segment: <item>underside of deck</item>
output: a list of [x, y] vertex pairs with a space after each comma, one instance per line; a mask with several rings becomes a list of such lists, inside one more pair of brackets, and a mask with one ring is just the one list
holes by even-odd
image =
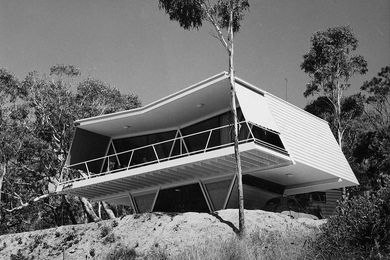
[[[208, 180], [224, 176], [230, 176], [235, 173], [235, 163], [233, 146], [220, 149], [160, 163], [112, 173], [89, 179], [80, 180], [69, 184], [65, 184], [58, 187], [57, 191], [96, 200], [107, 200], [120, 194], [131, 192], [138, 192], [158, 187], [163, 188], [173, 187], [200, 180]], [[282, 154], [260, 146], [254, 143], [240, 144], [242, 167], [243, 174], [254, 173], [265, 170], [293, 164], [288, 155]]]

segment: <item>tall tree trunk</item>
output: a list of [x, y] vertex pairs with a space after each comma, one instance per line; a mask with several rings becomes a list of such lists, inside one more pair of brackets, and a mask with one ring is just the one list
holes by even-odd
[[83, 208], [86, 214], [89, 221], [97, 222], [101, 220], [96, 214], [91, 204], [87, 199], [83, 197], [79, 197], [79, 199], [83, 206]]
[[[342, 152], [343, 150], [343, 142], [342, 144], [343, 138], [343, 133], [341, 120], [341, 104], [342, 92], [339, 81], [337, 81], [336, 86], [337, 95], [336, 96], [337, 99], [336, 104], [336, 112], [335, 114], [337, 122], [336, 121], [337, 127], [337, 141]], [[343, 198], [346, 198], [346, 188], [344, 187], [342, 187], [342, 194]]]
[[109, 218], [109, 219], [113, 219], [116, 218], [115, 214], [108, 204], [105, 202], [103, 201], [101, 202], [103, 207]]
[[7, 165], [5, 161], [4, 163], [1, 163], [0, 166], [1, 170], [0, 168], [0, 201], [1, 203], [2, 193], [2, 186], [4, 177], [6, 174], [7, 169]]
[[229, 53], [229, 74], [231, 90], [231, 102], [234, 124], [234, 132], [233, 130], [234, 138], [234, 147], [236, 166], [236, 172], [238, 184], [238, 189], [239, 211], [239, 228], [240, 236], [244, 236], [245, 232], [244, 204], [243, 190], [242, 177], [242, 171], [240, 154], [238, 144], [238, 133], [239, 129], [238, 124], [237, 110], [236, 99], [235, 78], [234, 73], [234, 65], [233, 61], [234, 55], [233, 32], [233, 4], [231, 1], [231, 7], [229, 23], [230, 23], [229, 28], [229, 43], [230, 45], [228, 53]]
[[[1, 197], [2, 193], [2, 186], [4, 177], [6, 174], [7, 169], [6, 164], [5, 162], [0, 164], [0, 202], [1, 204], [2, 195]], [[2, 219], [2, 215], [0, 212], [0, 220]]]

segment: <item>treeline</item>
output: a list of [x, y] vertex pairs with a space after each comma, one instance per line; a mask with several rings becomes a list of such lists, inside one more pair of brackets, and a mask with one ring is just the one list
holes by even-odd
[[[383, 175], [390, 175], [390, 71], [390, 67], [386, 66], [380, 71], [376, 77], [362, 84], [359, 93], [341, 98], [341, 114], [340, 118], [343, 123], [343, 138], [342, 149], [360, 183], [360, 186], [349, 190], [358, 190], [365, 191], [380, 188]], [[333, 109], [329, 102], [328, 97], [320, 96], [305, 107], [306, 110], [328, 121], [336, 137], [337, 135], [337, 128], [334, 123], [335, 122]]]
[[40, 75], [36, 72], [31, 72], [22, 80], [17, 79], [12, 73], [4, 69], [0, 69], [0, 203], [0, 234], [27, 231], [69, 224], [83, 223], [116, 216], [128, 213], [128, 209], [121, 207], [112, 208], [105, 203], [91, 203], [84, 198], [52, 194], [58, 181], [61, 170], [64, 165], [70, 145], [74, 130], [74, 120], [86, 117], [94, 116], [137, 107], [142, 105], [137, 96], [133, 94], [123, 94], [117, 89], [99, 80], [91, 78], [82, 79], [80, 71], [73, 66], [65, 65], [57, 65], [50, 68], [48, 75]]
[[353, 95], [345, 95], [345, 91], [350, 87], [350, 79], [357, 74], [365, 74], [367, 70], [367, 63], [363, 56], [357, 54], [358, 41], [349, 26], [340, 26], [317, 32], [311, 37], [311, 49], [303, 56], [304, 60], [300, 68], [310, 76], [304, 96], [317, 96], [305, 109], [310, 112], [328, 121], [340, 146], [347, 158], [361, 185], [343, 191], [343, 197], [336, 209], [336, 214], [330, 218], [326, 224], [322, 226], [322, 231], [313, 244], [315, 258], [326, 259], [388, 259], [390, 254], [390, 66], [383, 67], [374, 78], [361, 84], [359, 92]]
[[346, 90], [351, 86], [350, 79], [357, 75], [367, 73], [368, 65], [364, 57], [357, 53], [358, 41], [349, 26], [339, 26], [315, 33], [312, 37], [310, 50], [304, 55], [301, 69], [310, 76], [310, 80], [304, 93], [305, 97], [313, 96], [316, 98], [304, 109], [328, 121], [340, 146], [358, 178], [361, 185], [356, 189], [364, 190], [378, 189], [381, 185], [381, 176], [390, 174], [390, 66], [383, 67], [377, 76], [366, 82], [362, 82], [358, 93], [351, 95], [345, 95]]

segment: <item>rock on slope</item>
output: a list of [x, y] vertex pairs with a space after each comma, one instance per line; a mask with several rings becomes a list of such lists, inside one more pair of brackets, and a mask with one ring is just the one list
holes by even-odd
[[[248, 254], [248, 258], [265, 259], [269, 256], [276, 256], [280, 259], [289, 259], [300, 258], [302, 251], [307, 240], [312, 238], [319, 230], [319, 226], [325, 221], [302, 218], [294, 219], [285, 215], [258, 210], [245, 210], [247, 232], [243, 243], [239, 241], [235, 232], [238, 225], [238, 210], [229, 209], [220, 211], [213, 214], [188, 212], [181, 214], [151, 213], [126, 216], [120, 219], [111, 220], [81, 225], [65, 226], [45, 230], [0, 236], [0, 259], [58, 259], [104, 259], [108, 256], [113, 254], [121, 248], [134, 249], [138, 256], [147, 257], [158, 254], [159, 258], [164, 257], [175, 259], [183, 258], [200, 259], [205, 257], [210, 259], [223, 258], [220, 254]], [[241, 243], [240, 247], [235, 246]]]

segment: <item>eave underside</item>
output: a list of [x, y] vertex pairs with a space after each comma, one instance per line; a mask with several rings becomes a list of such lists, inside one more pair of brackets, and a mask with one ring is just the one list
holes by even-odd
[[[111, 174], [80, 181], [73, 183], [72, 187], [67, 188], [66, 186], [60, 187], [63, 193], [84, 197], [95, 200], [106, 200], [119, 194], [130, 192], [140, 192], [158, 187], [162, 188], [178, 186], [200, 180], [206, 180], [213, 179], [225, 176], [231, 176], [235, 171], [235, 161], [232, 147], [228, 147], [223, 149], [202, 154], [191, 156], [191, 158], [184, 158], [166, 162], [159, 165], [151, 165]], [[253, 144], [247, 144], [241, 153], [242, 167], [243, 173], [247, 174], [269, 169], [286, 166], [292, 163], [287, 155], [272, 153], [268, 153], [258, 149], [252, 149], [257, 145]]]

